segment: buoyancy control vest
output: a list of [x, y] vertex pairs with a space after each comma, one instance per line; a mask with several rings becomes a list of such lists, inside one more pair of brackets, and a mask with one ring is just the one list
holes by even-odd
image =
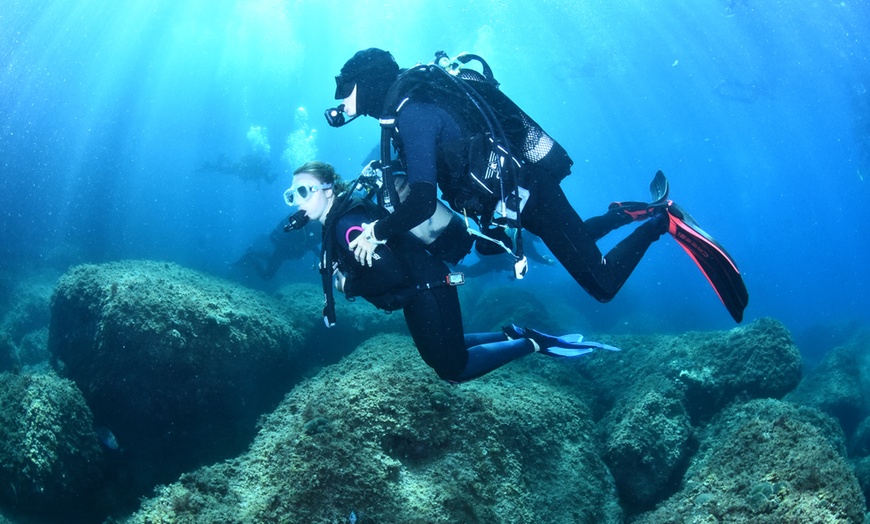
[[[451, 61], [443, 51], [439, 51], [433, 64], [415, 66], [402, 72], [388, 92], [381, 118], [381, 164], [389, 164], [392, 156], [391, 145], [397, 151], [399, 159], [403, 159], [402, 138], [396, 122], [405, 104], [410, 101], [434, 104], [448, 113], [460, 127], [462, 138], [457, 141], [440, 145], [439, 156], [444, 163], [437, 176], [444, 200], [456, 211], [475, 220], [484, 233], [496, 223], [521, 230], [520, 215], [527, 196], [523, 184], [527, 177], [552, 176], [560, 180], [569, 174], [572, 162], [566, 151], [531, 118], [501, 91], [489, 65], [479, 55], [463, 54]], [[517, 237], [514, 254], [518, 259], [522, 258], [522, 234]], [[388, 168], [384, 173], [386, 189], [393, 188]], [[399, 201], [395, 194], [386, 195], [386, 204]], [[473, 62], [478, 64], [482, 72], [467, 66]]]
[[333, 281], [336, 268], [346, 274], [345, 297], [351, 301], [359, 296], [378, 308], [390, 312], [405, 308], [422, 291], [445, 285], [461, 285], [464, 281], [457, 282], [454, 277], [462, 274], [451, 274], [443, 263], [429, 254], [423, 244], [409, 232], [390, 239], [385, 247], [394, 254], [386, 261], [382, 259], [370, 268], [361, 266], [348, 251], [339, 247], [343, 238], [349, 241], [355, 237], [346, 237], [337, 227], [344, 217], [354, 213], [364, 221], [369, 222], [385, 217], [387, 211], [366, 197], [359, 198], [348, 192], [337, 199], [323, 226], [321, 265], [322, 283], [325, 297], [324, 320], [328, 328], [336, 323]]
[[359, 181], [357, 180], [348, 190], [337, 198], [324, 223], [322, 234], [321, 253], [319, 266], [325, 303], [323, 313], [324, 322], [327, 327], [335, 326], [336, 318], [333, 285], [334, 276], [339, 267], [339, 257], [336, 242], [336, 227], [339, 219], [357, 207], [363, 207], [368, 215], [378, 219], [378, 215], [387, 213], [384, 209], [376, 205], [367, 198], [355, 198], [353, 192]]

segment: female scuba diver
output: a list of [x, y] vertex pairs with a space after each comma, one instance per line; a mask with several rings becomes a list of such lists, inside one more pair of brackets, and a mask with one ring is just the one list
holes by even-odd
[[451, 273], [446, 265], [426, 251], [424, 242], [409, 232], [393, 236], [387, 241], [378, 241], [369, 263], [357, 261], [349, 245], [370, 223], [387, 215], [387, 211], [366, 199], [355, 198], [351, 193], [352, 188], [345, 187], [331, 165], [321, 162], [309, 162], [294, 171], [292, 186], [285, 192], [285, 201], [292, 206], [297, 206], [307, 219], [319, 221], [323, 226], [323, 250], [333, 249], [334, 253], [324, 253], [320, 261], [333, 260], [330, 284], [350, 298], [360, 296], [377, 307], [386, 311], [403, 310], [408, 329], [422, 358], [444, 380], [459, 383], [477, 378], [517, 358], [536, 352], [558, 357], [580, 356], [596, 349], [619, 350], [604, 344], [583, 341], [580, 335], [553, 336], [531, 329], [510, 325], [501, 332], [464, 334], [458, 294], [455, 286], [462, 284], [462, 274]]

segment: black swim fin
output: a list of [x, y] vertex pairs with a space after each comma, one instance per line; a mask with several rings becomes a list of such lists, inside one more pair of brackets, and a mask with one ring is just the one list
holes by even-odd
[[638, 221], [645, 220], [650, 217], [657, 211], [665, 207], [668, 203], [667, 199], [669, 194], [669, 182], [661, 170], [658, 170], [649, 186], [651, 197], [651, 203], [630, 201], [616, 202], [611, 203], [608, 209], [610, 211], [618, 211], [631, 217], [632, 221]]
[[651, 205], [658, 205], [664, 203], [666, 203], [669, 195], [669, 182], [661, 170], [658, 170], [650, 184], [649, 188], [652, 200]]
[[702, 271], [733, 318], [738, 323], [742, 321], [744, 310], [748, 303], [748, 293], [742, 277], [733, 259], [722, 246], [703, 230], [691, 216], [681, 208], [671, 202], [667, 209], [670, 221], [668, 231], [688, 254]]

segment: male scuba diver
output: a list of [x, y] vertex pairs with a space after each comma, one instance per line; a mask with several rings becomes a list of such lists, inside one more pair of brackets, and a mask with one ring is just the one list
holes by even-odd
[[[451, 62], [440, 52], [437, 63], [402, 70], [388, 51], [372, 48], [358, 52], [344, 64], [336, 78], [335, 98], [343, 103], [325, 113], [330, 126], [340, 127], [362, 115], [380, 119], [382, 130], [382, 157], [387, 157], [392, 145], [407, 175], [409, 191], [405, 200], [389, 215], [362, 225], [363, 231], [350, 246], [359, 261], [370, 261], [377, 245], [416, 227], [435, 213], [438, 187], [453, 210], [479, 221], [482, 231], [497, 231], [498, 221], [536, 234], [577, 282], [595, 299], [606, 303], [616, 295], [652, 243], [669, 232], [698, 265], [736, 322], [740, 322], [749, 297], [740, 272], [730, 255], [681, 208], [668, 199], [668, 181], [660, 170], [650, 184], [651, 202], [614, 202], [605, 214], [583, 220], [572, 207], [559, 185], [569, 173], [573, 163], [564, 149], [500, 91], [487, 63], [475, 55], [461, 55]], [[611, 231], [634, 222], [644, 222], [604, 256], [595, 243]], [[484, 74], [461, 67], [473, 59], [482, 65]], [[450, 86], [456, 86], [457, 96], [450, 96]], [[524, 261], [520, 251], [517, 268]]]

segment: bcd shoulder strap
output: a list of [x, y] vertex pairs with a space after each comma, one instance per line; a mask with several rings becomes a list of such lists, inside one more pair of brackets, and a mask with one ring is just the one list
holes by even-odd
[[[412, 67], [401, 73], [388, 92], [381, 121], [381, 167], [387, 191], [381, 202], [398, 207], [399, 202], [392, 179], [391, 145], [396, 132], [396, 121], [403, 106], [410, 100], [436, 103], [450, 112], [457, 119], [464, 133], [474, 132], [474, 136], [468, 136], [469, 161], [462, 184], [478, 203], [470, 207], [464, 202], [450, 202], [452, 208], [474, 219], [484, 230], [492, 226], [495, 211], [507, 217], [509, 204], [521, 201], [516, 191], [522, 182], [522, 161], [512, 152], [512, 144], [498, 116], [488, 101], [494, 91], [502, 95], [489, 65], [477, 55], [464, 54], [451, 62], [443, 51], [436, 52], [436, 63]], [[514, 255], [517, 261], [514, 272], [521, 279], [527, 268], [523, 252], [521, 214], [518, 207], [510, 216], [517, 233]], [[473, 61], [480, 62], [484, 74], [471, 70], [461, 70], [461, 64]], [[486, 206], [479, 202], [490, 202]]]
[[358, 179], [348, 190], [335, 201], [323, 226], [321, 253], [319, 268], [325, 303], [323, 313], [324, 324], [328, 327], [333, 327], [336, 322], [335, 304], [333, 288], [333, 278], [338, 265], [336, 254], [335, 231], [337, 221], [352, 209], [359, 206], [374, 205], [366, 199], [355, 198], [353, 192], [358, 182]]

